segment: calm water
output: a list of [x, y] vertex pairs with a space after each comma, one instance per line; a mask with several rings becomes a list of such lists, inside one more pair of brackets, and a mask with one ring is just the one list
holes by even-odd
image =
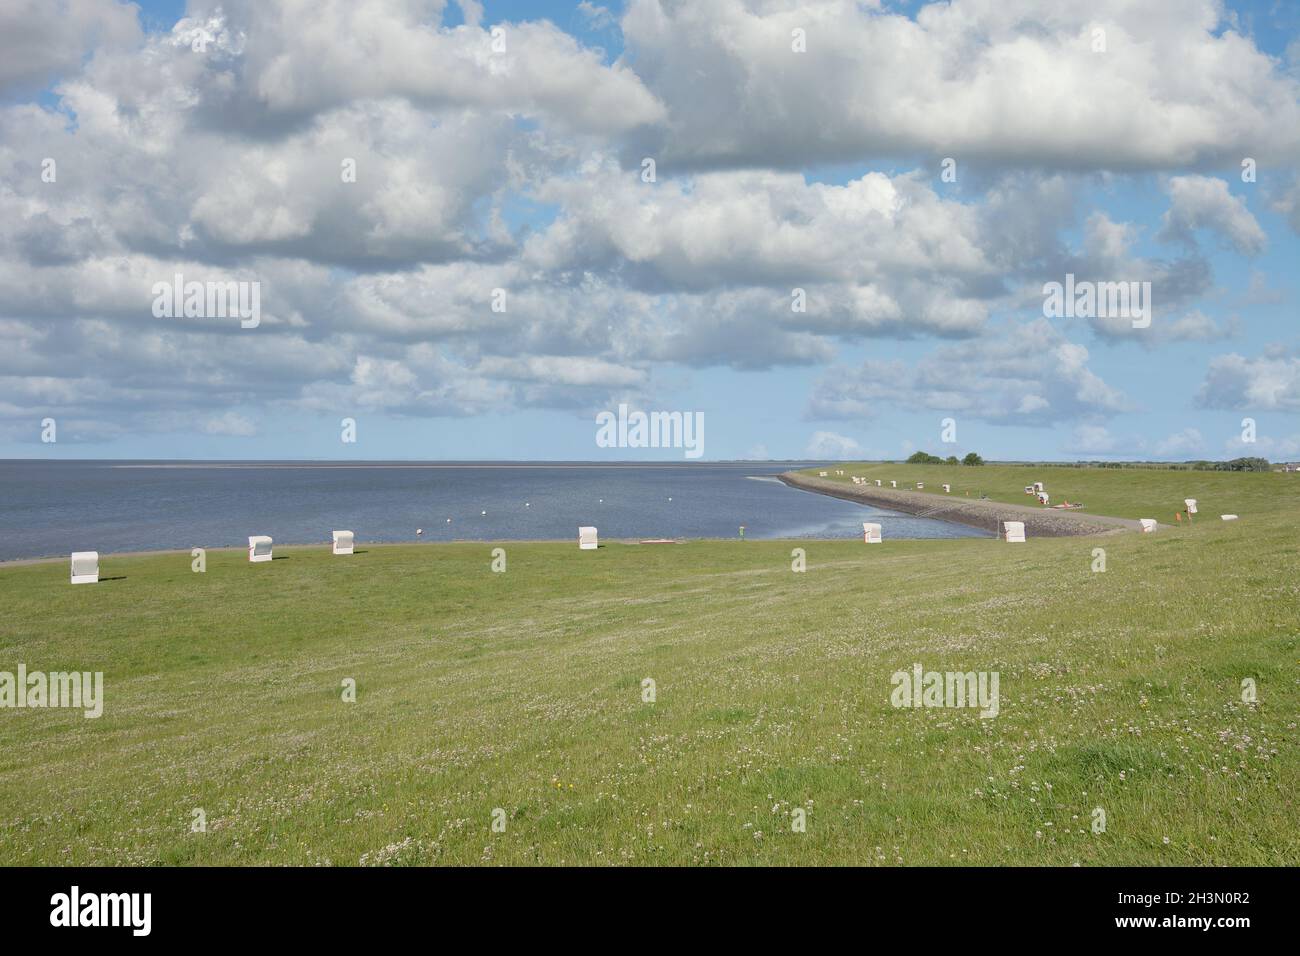
[[578, 525], [596, 525], [602, 538], [734, 538], [743, 523], [747, 538], [843, 538], [860, 536], [863, 520], [881, 521], [886, 537], [966, 537], [980, 532], [959, 525], [913, 517], [788, 488], [772, 476], [801, 464], [525, 465], [469, 463], [185, 463], [85, 461], [62, 462], [0, 461], [0, 560], [69, 554], [73, 550], [112, 552], [195, 547], [245, 546], [249, 534], [270, 534], [278, 544], [328, 541], [332, 529], [353, 529], [359, 541], [412, 541], [417, 528], [424, 528], [423, 540], [576, 539]]

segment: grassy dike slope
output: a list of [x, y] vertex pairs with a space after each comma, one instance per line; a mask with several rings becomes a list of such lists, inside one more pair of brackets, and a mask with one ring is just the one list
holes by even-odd
[[[92, 721], [70, 711], [0, 710], [0, 863], [428, 863], [1293, 864], [1300, 862], [1300, 685], [1300, 514], [1292, 488], [1256, 475], [1144, 475], [1161, 501], [1200, 489], [1206, 512], [1237, 511], [1243, 519], [1140, 535], [1032, 540], [1022, 547], [987, 539], [902, 542], [693, 542], [676, 546], [507, 544], [508, 571], [490, 572], [491, 544], [364, 546], [353, 558], [332, 557], [326, 548], [277, 549], [278, 561], [250, 566], [240, 553], [209, 552], [207, 574], [191, 574], [189, 554], [103, 559], [101, 585], [71, 587], [65, 563], [0, 568], [0, 670], [104, 670], [105, 716]], [[998, 670], [1002, 713], [983, 721], [972, 711], [891, 708], [890, 673], [918, 662], [933, 670]], [[1100, 472], [1078, 476], [1090, 509], [1128, 515]], [[793, 546], [807, 549], [808, 572], [791, 573]], [[1241, 702], [1242, 678], [1258, 682], [1259, 703]], [[792, 832], [790, 810], [807, 808], [807, 832]], [[641, 703], [642, 678], [657, 681], [657, 703]], [[340, 681], [355, 678], [358, 702], [341, 702]], [[190, 832], [193, 809], [206, 811], [207, 833]], [[490, 831], [495, 807], [508, 812], [506, 833]], [[1091, 572], [1096, 546], [1106, 547], [1107, 572]], [[1089, 830], [1097, 806], [1107, 813], [1106, 833]]]
[[[956, 466], [865, 463], [838, 463], [798, 472], [811, 478], [827, 470], [827, 480], [852, 488], [851, 475], [881, 480], [887, 490], [890, 480], [897, 480], [899, 489], [915, 490], [916, 481], [927, 485], [920, 493], [943, 499], [987, 495], [990, 500], [1022, 506], [1034, 506], [1034, 499], [1022, 490], [1035, 481], [1042, 481], [1053, 505], [1068, 501], [1085, 505], [1084, 513], [1131, 519], [1149, 517], [1163, 523], [1175, 523], [1175, 512], [1182, 511], [1184, 498], [1197, 498], [1199, 510], [1196, 520], [1220, 521], [1219, 514], [1237, 513], [1244, 517], [1258, 517], [1284, 511], [1300, 515], [1300, 476], [1292, 474], [1185, 471], [1151, 468], [1114, 469], [1011, 465]], [[953, 492], [944, 493], [942, 483], [950, 483]]]

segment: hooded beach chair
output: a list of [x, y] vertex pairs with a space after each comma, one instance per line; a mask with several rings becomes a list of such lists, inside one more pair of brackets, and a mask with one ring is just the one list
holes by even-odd
[[1189, 515], [1198, 513], [1197, 506], [1197, 499], [1189, 498], [1184, 499], [1187, 512]]
[[598, 535], [596, 527], [588, 526], [581, 526], [579, 529], [579, 546], [581, 550], [593, 550], [598, 548]]
[[92, 551], [86, 552], [75, 552], [71, 554], [71, 584], [86, 583], [97, 583], [99, 578], [98, 552]]
[[354, 532], [346, 530], [336, 530], [332, 532], [333, 540], [333, 546], [332, 553], [335, 555], [350, 555], [354, 553]]
[[897, 488], [897, 481], [895, 480], [891, 480], [890, 483], [892, 488]]
[[272, 538], [268, 536], [248, 536], [249, 562], [268, 562], [272, 560]]
[[1003, 521], [1005, 541], [1015, 543], [1024, 543], [1026, 540], [1024, 522], [1016, 521]]
[[946, 494], [951, 492], [951, 485], [946, 483], [941, 486]]
[[924, 490], [924, 482], [917, 482], [916, 485], [917, 490]]
[[863, 523], [864, 542], [869, 544], [876, 543], [874, 544], [882, 543], [882, 525], [878, 523]]
[[1152, 533], [1156, 530], [1157, 524], [1155, 519], [1144, 518], [1139, 519], [1143, 533]]
[[1223, 521], [1229, 521], [1238, 520], [1238, 515], [1234, 514], [1225, 514], [1220, 516]]

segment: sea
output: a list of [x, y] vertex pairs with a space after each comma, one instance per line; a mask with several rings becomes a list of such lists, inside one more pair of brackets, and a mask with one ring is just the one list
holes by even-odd
[[248, 535], [270, 535], [276, 543], [301, 544], [329, 541], [333, 530], [353, 530], [358, 542], [485, 541], [576, 539], [579, 525], [596, 525], [601, 539], [738, 538], [757, 539], [827, 539], [860, 537], [864, 520], [882, 523], [885, 538], [969, 538], [982, 532], [961, 525], [913, 516], [790, 488], [776, 478], [780, 472], [814, 466], [816, 462], [659, 463], [419, 462], [0, 460], [0, 560], [59, 556], [82, 550], [104, 553], [246, 545]]

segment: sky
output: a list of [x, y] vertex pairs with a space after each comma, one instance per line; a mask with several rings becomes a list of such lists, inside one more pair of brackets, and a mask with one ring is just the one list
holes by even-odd
[[[0, 457], [31, 458], [682, 460], [682, 448], [599, 447], [596, 416], [620, 408], [703, 416], [703, 458], [902, 458], [916, 450], [1006, 460], [1300, 458], [1300, 5], [1285, 2], [979, 0], [945, 3], [628, 0], [624, 3], [265, 0], [6, 0], [0, 25]], [[1051, 315], [1044, 288], [1071, 281], [1150, 292], [1148, 317], [1101, 307]], [[247, 312], [166, 301], [177, 275], [182, 283], [240, 290]]]

